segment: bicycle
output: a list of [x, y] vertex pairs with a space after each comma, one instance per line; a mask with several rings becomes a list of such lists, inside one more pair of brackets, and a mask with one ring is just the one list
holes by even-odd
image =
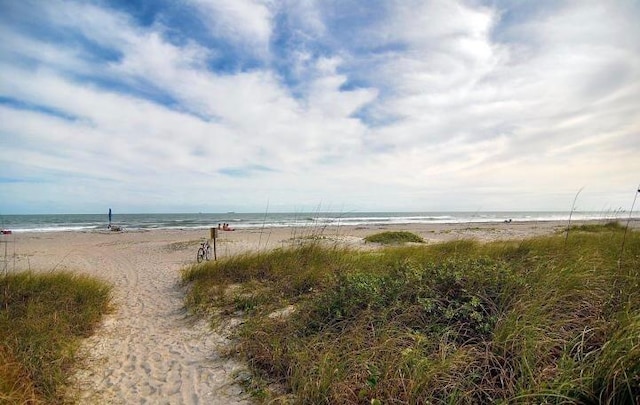
[[200, 246], [197, 252], [197, 262], [200, 263], [204, 260], [210, 261], [211, 257], [211, 247], [208, 240], [204, 242], [201, 242]]

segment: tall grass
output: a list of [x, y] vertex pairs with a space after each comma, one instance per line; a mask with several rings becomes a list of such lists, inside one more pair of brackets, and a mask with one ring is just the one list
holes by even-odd
[[[602, 226], [582, 230], [574, 227], [570, 240], [558, 235], [519, 241], [482, 244], [470, 241], [457, 241], [431, 246], [397, 247], [365, 252], [313, 246], [244, 256], [184, 270], [183, 279], [191, 288], [186, 301], [194, 310], [219, 316], [244, 314], [245, 322], [238, 328], [236, 353], [246, 360], [256, 375], [254, 390], [267, 400], [297, 403], [514, 403], [638, 403], [640, 397], [640, 236], [636, 231], [627, 234], [627, 249], [619, 267], [617, 262], [624, 231], [621, 227]], [[292, 305], [295, 310], [287, 316], [274, 316], [277, 309]], [[274, 391], [260, 381], [277, 382], [285, 391]]]
[[109, 307], [111, 287], [98, 280], [65, 272], [38, 274], [26, 272], [0, 276], [0, 403], [64, 403], [64, 387], [77, 360], [76, 352], [80, 339], [89, 336]]

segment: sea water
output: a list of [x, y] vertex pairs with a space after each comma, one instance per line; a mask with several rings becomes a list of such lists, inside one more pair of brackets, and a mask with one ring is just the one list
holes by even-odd
[[[172, 229], [206, 229], [226, 222], [235, 229], [252, 228], [291, 227], [310, 226], [314, 227], [331, 226], [409, 225], [414, 224], [477, 223], [497, 223], [511, 220], [516, 222], [557, 221], [568, 221], [570, 212], [316, 212], [310, 213], [298, 212], [296, 213], [181, 213], [113, 214], [112, 224], [128, 230]], [[10, 215], [0, 215], [0, 228], [18, 232], [88, 231], [106, 229], [108, 225], [108, 216], [106, 212], [101, 214]], [[574, 212], [570, 215], [572, 220], [622, 220], [628, 218], [628, 213]]]

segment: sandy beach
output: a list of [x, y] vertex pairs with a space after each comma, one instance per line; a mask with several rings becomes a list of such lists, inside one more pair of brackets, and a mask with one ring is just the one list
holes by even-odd
[[[239, 404], [251, 401], [234, 379], [235, 374], [243, 369], [242, 365], [221, 356], [220, 348], [227, 343], [227, 338], [211, 331], [204, 321], [194, 321], [183, 308], [183, 291], [179, 285], [180, 269], [195, 263], [198, 244], [209, 236], [209, 230], [175, 230], [129, 231], [125, 228], [122, 232], [101, 231], [79, 232], [25, 233], [14, 234], [10, 250], [16, 252], [9, 265], [9, 271], [31, 270], [40, 271], [65, 270], [93, 275], [109, 282], [114, 286], [113, 295], [114, 310], [105, 320], [95, 335], [85, 341], [82, 350], [89, 361], [73, 378], [75, 394], [83, 404], [106, 403], [114, 404], [137, 403], [170, 404]], [[564, 229], [567, 223], [555, 222], [508, 223], [308, 228], [247, 229], [219, 233], [216, 243], [218, 259], [244, 252], [287, 246], [305, 238], [321, 236], [323, 242], [343, 244], [357, 248], [372, 248], [361, 238], [385, 230], [406, 230], [420, 235], [429, 243], [464, 238], [486, 241], [523, 238], [553, 233]]]

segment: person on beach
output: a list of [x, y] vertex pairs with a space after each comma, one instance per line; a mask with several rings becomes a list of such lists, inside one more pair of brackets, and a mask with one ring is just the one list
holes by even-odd
[[108, 215], [108, 219], [109, 223], [108, 225], [108, 229], [111, 229], [112, 217], [112, 212], [111, 208], [109, 208]]
[[229, 227], [229, 224], [225, 223], [224, 222], [222, 230], [227, 231], [234, 231], [234, 229]]

